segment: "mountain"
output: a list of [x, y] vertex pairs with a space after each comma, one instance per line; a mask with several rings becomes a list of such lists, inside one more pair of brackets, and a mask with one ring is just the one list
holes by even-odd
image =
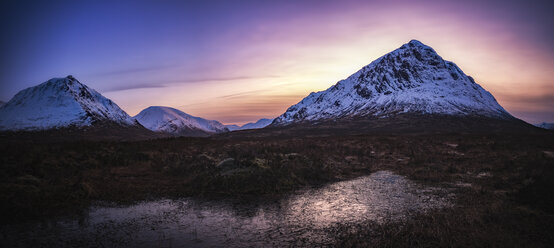
[[274, 119], [271, 119], [264, 118], [260, 119], [254, 123], [248, 123], [244, 125], [240, 128], [241, 130], [252, 129], [256, 129], [263, 128], [271, 124], [272, 123]]
[[158, 106], [152, 106], [143, 110], [137, 115], [134, 118], [146, 128], [155, 132], [165, 133], [180, 136], [205, 136], [216, 133], [228, 132], [230, 130], [219, 122], [214, 120], [208, 120], [198, 117], [192, 116], [174, 108]]
[[272, 119], [262, 118], [255, 122], [253, 122], [247, 123], [242, 126], [234, 125], [225, 125], [230, 131], [243, 130], [252, 129], [256, 129], [263, 128], [269, 125], [273, 122], [274, 119]]
[[241, 128], [242, 127], [234, 124], [230, 125], [225, 125], [225, 127], [226, 127], [231, 131], [240, 130]]
[[53, 78], [39, 85], [25, 89], [19, 92], [8, 102], [4, 106], [0, 108], [0, 130], [7, 131], [33, 131], [73, 127], [80, 128], [89, 127], [98, 124], [114, 126], [139, 126], [126, 112], [121, 109], [113, 102], [94, 90], [81, 83], [71, 75], [64, 78]]
[[554, 130], [554, 123], [550, 123], [544, 122], [542, 123], [534, 125], [540, 128], [552, 130]]
[[382, 118], [402, 114], [464, 116], [478, 116], [499, 119], [510, 119], [514, 118], [500, 106], [492, 95], [485, 90], [453, 63], [442, 59], [432, 48], [416, 40], [413, 40], [399, 48], [379, 58], [350, 76], [324, 91], [310, 94], [298, 103], [288, 108], [286, 112], [274, 120], [273, 125], [280, 126], [296, 123], [366, 117], [375, 117]]
[[0, 102], [0, 108], [6, 104], [5, 102], [1, 101]]

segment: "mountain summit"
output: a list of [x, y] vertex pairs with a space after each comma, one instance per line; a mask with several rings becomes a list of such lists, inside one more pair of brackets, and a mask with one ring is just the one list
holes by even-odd
[[81, 127], [90, 126], [95, 123], [100, 122], [113, 123], [122, 126], [133, 126], [137, 124], [128, 114], [121, 109], [113, 102], [94, 90], [81, 83], [71, 75], [64, 78], [53, 78], [39, 85], [25, 89], [19, 92], [8, 102], [4, 106], [0, 108], [0, 130], [41, 130], [66, 127]]
[[231, 131], [239, 130], [258, 129], [263, 128], [269, 125], [273, 122], [274, 119], [262, 118], [254, 122], [250, 122], [245, 124], [241, 126], [235, 125], [226, 125], [227, 128]]
[[159, 106], [152, 106], [143, 110], [134, 117], [138, 122], [148, 129], [155, 132], [165, 133], [173, 135], [194, 136], [205, 136], [216, 133], [228, 132], [229, 131], [224, 125], [217, 121], [213, 120], [208, 120], [198, 117], [192, 116], [174, 108]]
[[350, 76], [324, 91], [310, 94], [298, 103], [288, 108], [286, 112], [274, 120], [273, 125], [287, 125], [293, 123], [318, 121], [343, 118], [365, 116], [386, 117], [402, 113], [433, 114], [459, 116], [481, 116], [499, 119], [514, 118], [503, 109], [489, 92], [485, 90], [453, 63], [442, 59], [432, 48], [416, 40], [413, 40], [399, 48], [379, 58]]

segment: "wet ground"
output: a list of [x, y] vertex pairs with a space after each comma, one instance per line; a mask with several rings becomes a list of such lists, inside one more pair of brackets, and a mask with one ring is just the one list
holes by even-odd
[[232, 200], [201, 200], [190, 198], [175, 200], [163, 200], [144, 202], [130, 206], [93, 206], [80, 217], [75, 219], [62, 218], [38, 223], [29, 223], [2, 227], [2, 246], [13, 247], [149, 247], [264, 247], [308, 244], [322, 246], [333, 244], [333, 227], [339, 224], [354, 224], [364, 221], [401, 221], [416, 212], [429, 211], [438, 208], [449, 207], [453, 196], [447, 189], [434, 188], [421, 185], [388, 171], [380, 171], [367, 176], [352, 180], [335, 183], [322, 187], [299, 190], [286, 197], [278, 199], [259, 199], [247, 202], [239, 202]]

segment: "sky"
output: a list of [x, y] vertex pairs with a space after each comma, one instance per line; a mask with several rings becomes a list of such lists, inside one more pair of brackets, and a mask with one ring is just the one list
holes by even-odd
[[196, 116], [218, 120], [226, 124], [242, 124], [262, 118], [276, 117], [311, 92], [324, 90], [380, 57], [414, 38], [434, 48], [444, 59], [455, 62], [461, 69], [494, 95], [498, 102], [511, 114], [531, 123], [554, 122], [554, 14], [554, 1], [438, 1], [430, 0], [394, 1], [298, 1], [239, 1], [24, 1], [3, 1], [0, 13], [0, 101], [7, 101], [20, 90], [42, 83], [51, 78], [72, 75], [80, 81], [111, 99], [132, 116], [149, 106], [170, 106]]

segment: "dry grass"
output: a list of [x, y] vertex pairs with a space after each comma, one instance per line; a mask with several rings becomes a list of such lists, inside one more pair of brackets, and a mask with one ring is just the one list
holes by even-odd
[[437, 186], [467, 185], [457, 190], [457, 202], [454, 208], [415, 216], [407, 223], [392, 223], [381, 225], [367, 223], [357, 226], [342, 226], [333, 231], [342, 246], [427, 247], [452, 247], [485, 246], [497, 247], [547, 246], [553, 242], [553, 220], [554, 159], [543, 151], [554, 151], [554, 135], [550, 133], [535, 134], [487, 135], [463, 134], [379, 135], [354, 135], [266, 136], [253, 137], [175, 138], [128, 142], [77, 142], [41, 143], [7, 140], [0, 143], [0, 210], [3, 214], [1, 223], [41, 218], [81, 210], [92, 201], [101, 200], [125, 202], [166, 197], [194, 196], [215, 197], [239, 197], [266, 194], [279, 195], [305, 185], [317, 185], [367, 174], [377, 170], [391, 170], [415, 180]]

